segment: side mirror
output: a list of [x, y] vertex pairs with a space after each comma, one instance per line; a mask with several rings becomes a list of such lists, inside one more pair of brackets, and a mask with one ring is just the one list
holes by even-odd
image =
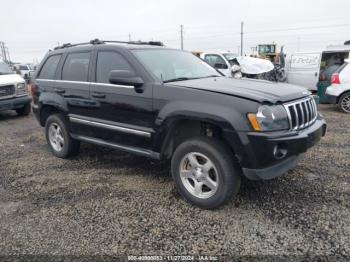
[[140, 91], [140, 88], [144, 83], [143, 79], [135, 74], [136, 73], [126, 70], [112, 70], [109, 75], [109, 82], [113, 84], [121, 85], [125, 85], [134, 86], [137, 91]]
[[228, 69], [228, 66], [226, 64], [220, 63], [215, 63], [214, 68], [219, 69]]

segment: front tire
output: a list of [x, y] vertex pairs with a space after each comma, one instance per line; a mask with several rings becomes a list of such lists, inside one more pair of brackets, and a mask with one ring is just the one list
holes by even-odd
[[350, 92], [348, 92], [344, 94], [340, 97], [338, 104], [339, 107], [342, 112], [346, 113], [350, 113]]
[[239, 166], [235, 161], [234, 156], [226, 145], [224, 145], [221, 141], [205, 137], [196, 137], [188, 140], [179, 145], [174, 152], [171, 163], [172, 176], [181, 195], [192, 204], [202, 208], [211, 209], [218, 207], [226, 203], [234, 195], [238, 193], [241, 181], [241, 172]]
[[16, 113], [21, 116], [28, 116], [30, 114], [31, 108], [31, 107], [29, 103], [25, 105], [21, 108], [16, 109]]
[[79, 141], [72, 138], [69, 133], [69, 124], [64, 116], [60, 114], [55, 114], [48, 117], [45, 126], [45, 133], [47, 142], [52, 153], [57, 157], [62, 158], [66, 158], [77, 155], [79, 153], [80, 143]]

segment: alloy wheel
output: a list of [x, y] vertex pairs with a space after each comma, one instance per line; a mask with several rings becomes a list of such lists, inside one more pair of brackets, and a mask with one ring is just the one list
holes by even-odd
[[211, 197], [217, 192], [219, 184], [219, 179], [218, 172], [215, 166], [212, 161], [208, 157], [201, 153], [195, 152], [190, 152], [183, 157], [180, 163], [180, 174], [181, 180], [186, 190], [194, 196], [202, 199], [206, 199]]
[[52, 147], [55, 151], [59, 152], [63, 149], [64, 145], [64, 139], [61, 127], [56, 123], [51, 123], [49, 127], [48, 133], [49, 135], [49, 140]]
[[343, 110], [348, 113], [350, 113], [350, 95], [347, 96], [346, 95], [343, 99], [342, 97], [341, 103], [340, 105]]

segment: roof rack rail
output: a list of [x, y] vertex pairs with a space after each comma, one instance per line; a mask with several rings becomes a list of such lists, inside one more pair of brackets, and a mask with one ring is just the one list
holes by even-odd
[[120, 43], [125, 44], [144, 45], [149, 45], [160, 46], [164, 46], [164, 44], [160, 41], [147, 41], [149, 42], [141, 41], [124, 41], [106, 40], [100, 40], [96, 38], [96, 39], [91, 40], [88, 42], [79, 43], [73, 44], [69, 43], [65, 43], [61, 45], [54, 48], [54, 50], [77, 46], [84, 45], [95, 45], [109, 43]]

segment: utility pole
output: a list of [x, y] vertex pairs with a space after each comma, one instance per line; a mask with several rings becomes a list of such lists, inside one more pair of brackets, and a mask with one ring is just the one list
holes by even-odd
[[131, 41], [131, 34], [129, 32], [128, 37], [130, 43]]
[[243, 56], [243, 26], [244, 24], [242, 20], [241, 25], [241, 43], [240, 47], [241, 45], [240, 55]]
[[6, 47], [6, 51], [8, 59], [8, 63], [11, 64], [12, 64], [9, 51], [8, 47]]
[[4, 42], [0, 42], [1, 56], [3, 60], [3, 61], [7, 63], [8, 62], [7, 59], [5, 44]]
[[180, 25], [180, 33], [181, 45], [181, 49], [182, 51], [184, 47], [183, 42], [183, 32], [184, 26], [182, 25]]

